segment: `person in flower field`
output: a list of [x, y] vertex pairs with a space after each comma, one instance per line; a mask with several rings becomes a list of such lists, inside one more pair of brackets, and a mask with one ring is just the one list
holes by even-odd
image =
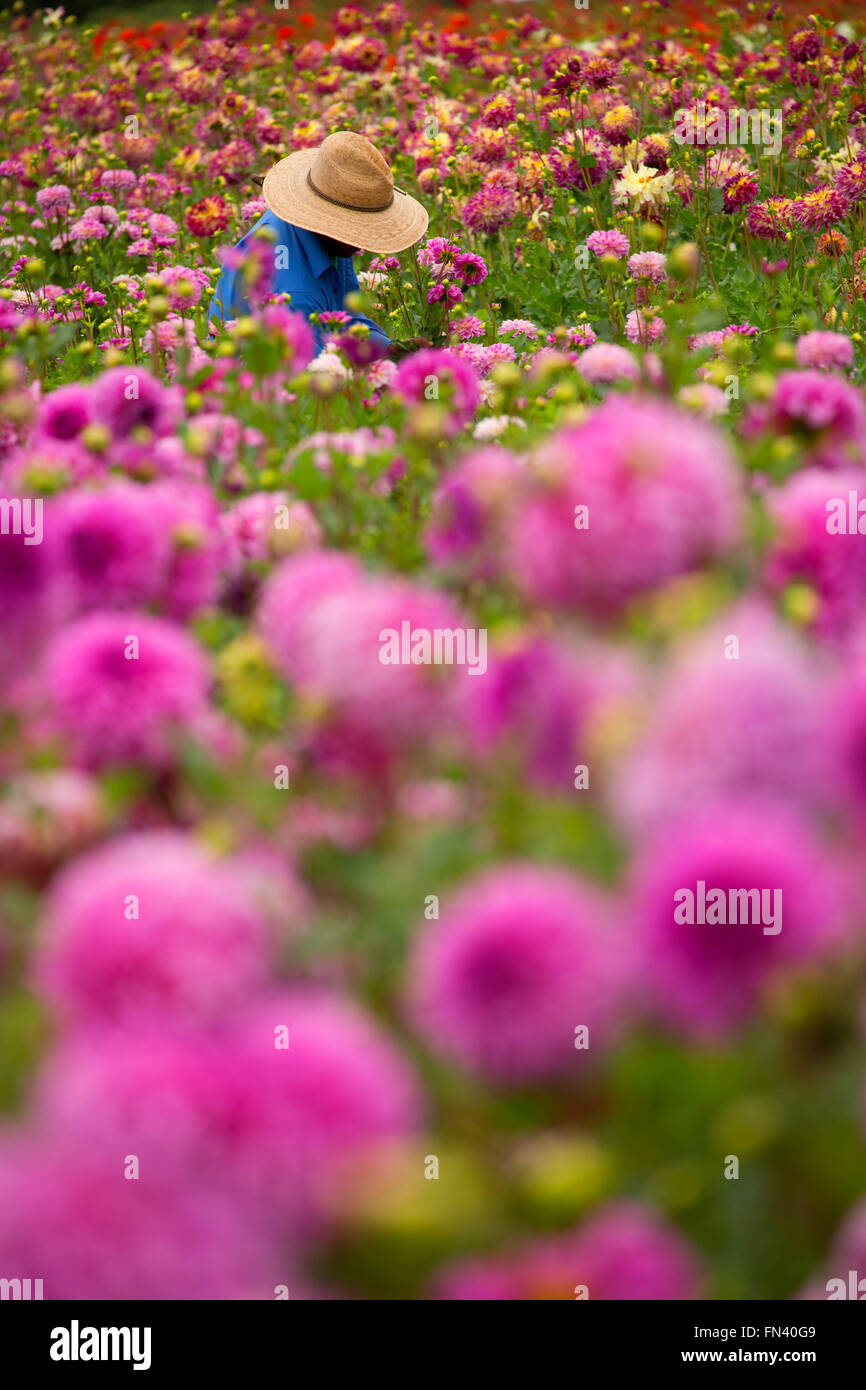
[[[393, 255], [413, 245], [425, 234], [429, 214], [415, 198], [395, 187], [389, 163], [368, 139], [352, 131], [338, 131], [327, 137], [318, 148], [298, 150], [273, 165], [262, 181], [262, 195], [269, 209], [225, 258], [210, 309], [211, 320], [229, 321], [248, 311], [249, 272], [246, 261], [257, 240], [268, 249], [260, 259], [265, 284], [259, 286], [260, 293], [289, 295], [291, 308], [308, 317], [344, 311], [346, 297], [360, 289], [352, 258], [363, 251]], [[427, 339], [392, 341], [378, 324], [361, 314], [349, 314], [347, 326], [357, 322], [369, 326], [371, 343], [376, 354], [398, 357], [431, 344]], [[321, 326], [312, 324], [320, 350], [324, 344]]]

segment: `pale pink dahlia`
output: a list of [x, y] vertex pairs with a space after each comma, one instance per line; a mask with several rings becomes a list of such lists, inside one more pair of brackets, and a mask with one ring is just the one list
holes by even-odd
[[[295, 556], [280, 565], [265, 585], [259, 615], [260, 627], [280, 670], [294, 685], [328, 709], [332, 717], [356, 734], [398, 743], [430, 734], [444, 719], [449, 686], [466, 675], [468, 664], [436, 664], [399, 659], [405, 654], [404, 633], [466, 630], [465, 622], [446, 595], [399, 578], [370, 577], [351, 563], [325, 553]], [[311, 577], [322, 573], [325, 587], [310, 592]]]
[[626, 383], [635, 382], [640, 379], [640, 367], [634, 355], [621, 345], [606, 343], [595, 343], [582, 354], [577, 364], [577, 371], [585, 380], [594, 385], [608, 385], [620, 382]]
[[802, 368], [837, 369], [847, 370], [853, 365], [854, 355], [854, 344], [848, 335], [822, 330], [807, 333], [798, 339], [795, 350], [797, 365]]

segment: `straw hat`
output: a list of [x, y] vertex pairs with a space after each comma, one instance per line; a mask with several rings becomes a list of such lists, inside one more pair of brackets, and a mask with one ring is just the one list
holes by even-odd
[[264, 177], [262, 194], [270, 210], [291, 225], [321, 234], [360, 249], [381, 254], [398, 252], [414, 244], [427, 230], [428, 214], [420, 203], [405, 192], [395, 188], [389, 164], [368, 139], [352, 131], [338, 131], [327, 137], [318, 148], [299, 150], [275, 164]]

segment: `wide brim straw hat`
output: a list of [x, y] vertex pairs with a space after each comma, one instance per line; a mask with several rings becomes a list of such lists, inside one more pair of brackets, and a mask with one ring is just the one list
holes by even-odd
[[338, 131], [327, 137], [318, 148], [298, 150], [271, 167], [263, 180], [262, 194], [270, 210], [290, 225], [318, 233], [361, 250], [382, 254], [400, 252], [422, 238], [428, 226], [428, 213], [416, 199], [394, 187], [393, 176], [386, 160], [366, 138], [352, 131]]

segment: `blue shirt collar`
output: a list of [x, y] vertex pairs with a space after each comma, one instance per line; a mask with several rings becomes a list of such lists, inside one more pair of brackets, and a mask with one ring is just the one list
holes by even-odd
[[253, 234], [259, 226], [270, 226], [276, 231], [278, 239], [289, 245], [292, 240], [299, 246], [308, 263], [312, 275], [318, 280], [329, 269], [334, 267], [334, 260], [326, 251], [318, 234], [297, 227], [279, 218], [270, 209], [250, 231], [247, 236]]
[[305, 253], [312, 272], [315, 278], [319, 279], [327, 270], [334, 268], [334, 260], [326, 251], [318, 234], [304, 229], [294, 228], [295, 233]]

